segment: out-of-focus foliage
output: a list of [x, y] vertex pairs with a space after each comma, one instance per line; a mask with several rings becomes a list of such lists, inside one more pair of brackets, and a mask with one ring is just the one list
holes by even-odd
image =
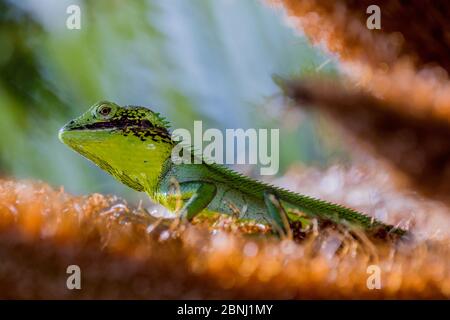
[[[276, 101], [271, 97], [279, 91], [271, 79], [272, 74], [293, 74], [317, 67], [328, 58], [310, 48], [306, 41], [285, 25], [283, 13], [255, 0], [247, 1], [206, 0], [186, 1], [179, 0], [157, 1], [75, 1], [81, 7], [81, 30], [66, 29], [67, 8], [73, 1], [48, 0], [44, 1], [30, 0], [21, 2], [0, 0], [0, 175], [43, 179], [55, 185], [64, 185], [72, 192], [126, 192], [126, 188], [113, 183], [112, 179], [63, 145], [57, 139], [58, 129], [71, 118], [78, 115], [98, 100], [107, 99], [123, 104], [145, 105], [163, 113], [177, 127], [191, 128], [194, 119], [205, 120], [205, 127], [230, 128], [268, 127], [281, 128], [280, 135], [283, 140], [280, 157], [282, 169], [295, 160], [322, 161], [327, 157], [314, 134], [314, 124], [307, 118], [300, 116], [295, 124], [285, 125], [280, 114], [268, 112]], [[331, 63], [321, 70], [333, 68]]]

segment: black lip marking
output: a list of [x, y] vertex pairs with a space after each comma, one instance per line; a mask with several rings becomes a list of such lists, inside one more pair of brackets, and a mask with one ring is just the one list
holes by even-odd
[[158, 128], [151, 124], [149, 120], [143, 119], [145, 120], [132, 120], [120, 118], [118, 119], [114, 119], [109, 121], [97, 122], [95, 123], [72, 127], [71, 130], [82, 130], [86, 129], [90, 130], [101, 129], [110, 129], [108, 128], [117, 129], [125, 129], [129, 127], [137, 127], [143, 130], [153, 128]]

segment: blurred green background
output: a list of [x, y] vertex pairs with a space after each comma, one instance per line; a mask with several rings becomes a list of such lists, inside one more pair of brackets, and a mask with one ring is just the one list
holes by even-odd
[[[166, 116], [174, 127], [192, 128], [193, 120], [203, 119], [205, 128], [280, 128], [281, 145], [280, 150], [281, 174], [293, 163], [324, 165], [336, 151], [324, 146], [323, 135], [318, 134], [317, 122], [313, 116], [286, 107], [279, 95], [280, 90], [271, 80], [271, 74], [291, 75], [314, 71], [331, 58], [311, 47], [306, 40], [287, 25], [283, 11], [256, 0], [196, 0], [96, 1], [32, 0], [16, 1], [0, 0], [0, 177], [41, 179], [55, 186], [64, 185], [65, 189], [74, 193], [104, 192], [134, 197], [133, 193], [58, 141], [57, 132], [64, 123], [83, 112], [96, 101], [106, 99], [122, 104], [131, 104], [148, 106]], [[81, 30], [66, 29], [67, 7], [72, 4], [81, 6]], [[334, 73], [333, 63], [327, 63], [319, 72]]]

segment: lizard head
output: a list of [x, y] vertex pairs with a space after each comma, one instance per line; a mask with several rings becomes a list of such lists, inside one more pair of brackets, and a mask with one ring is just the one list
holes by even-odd
[[111, 102], [101, 101], [91, 107], [79, 117], [67, 123], [59, 132], [59, 139], [65, 144], [87, 158], [125, 184], [139, 191], [147, 190], [147, 184], [151, 184], [156, 181], [165, 161], [170, 155], [173, 144], [168, 128], [168, 122], [158, 114], [145, 107], [133, 106], [120, 106]]

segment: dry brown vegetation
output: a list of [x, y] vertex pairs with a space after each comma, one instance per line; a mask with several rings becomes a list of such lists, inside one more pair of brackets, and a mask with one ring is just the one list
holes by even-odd
[[[399, 60], [410, 59], [418, 67], [434, 63], [450, 72], [450, 62], [448, 58], [448, 53], [450, 49], [450, 28], [448, 17], [450, 10], [450, 4], [444, 0], [434, 0], [431, 6], [427, 1], [415, 0], [408, 1], [394, 0], [383, 0], [379, 1], [363, 0], [342, 0], [332, 1], [310, 0], [271, 0], [272, 3], [280, 3], [286, 8], [288, 15], [294, 19], [294, 24], [311, 39], [313, 43], [325, 43], [329, 50], [337, 54], [345, 61], [357, 61], [369, 64], [373, 68], [385, 68], [397, 64]], [[381, 30], [369, 30], [366, 26], [367, 17], [366, 10], [369, 6], [376, 4], [381, 8]]]
[[[98, 194], [82, 197], [75, 197], [42, 183], [20, 182], [4, 180], [0, 183], [0, 276], [0, 298], [218, 298], [446, 298], [450, 297], [449, 251], [447, 229], [444, 223], [447, 208], [395, 190], [383, 176], [376, 177], [365, 168], [346, 170], [335, 166], [326, 172], [294, 170], [288, 175], [295, 179], [277, 181], [285, 186], [288, 181], [302, 181], [301, 188], [291, 185], [295, 189], [305, 188], [314, 194], [340, 202], [350, 203], [359, 208], [372, 207], [372, 215], [380, 215], [376, 208], [385, 210], [385, 219], [410, 228], [419, 239], [393, 243], [375, 242], [362, 238], [358, 241], [333, 231], [317, 234], [299, 243], [287, 239], [283, 241], [251, 233], [259, 226], [238, 224], [228, 218], [220, 218], [212, 224], [198, 220], [196, 225], [160, 222], [140, 209], [130, 207], [123, 200]], [[66, 268], [73, 264], [80, 266], [82, 273], [82, 289], [70, 291], [66, 287]], [[369, 290], [366, 285], [367, 267], [371, 264], [379, 265], [382, 271], [382, 290]], [[329, 183], [323, 184], [321, 179], [336, 180], [332, 185], [345, 188], [345, 192], [330, 192]], [[428, 219], [422, 220], [428, 209], [434, 213]], [[358, 203], [351, 203], [354, 197], [363, 200]], [[439, 234], [437, 226], [443, 228]], [[415, 219], [412, 210], [418, 215]]]

